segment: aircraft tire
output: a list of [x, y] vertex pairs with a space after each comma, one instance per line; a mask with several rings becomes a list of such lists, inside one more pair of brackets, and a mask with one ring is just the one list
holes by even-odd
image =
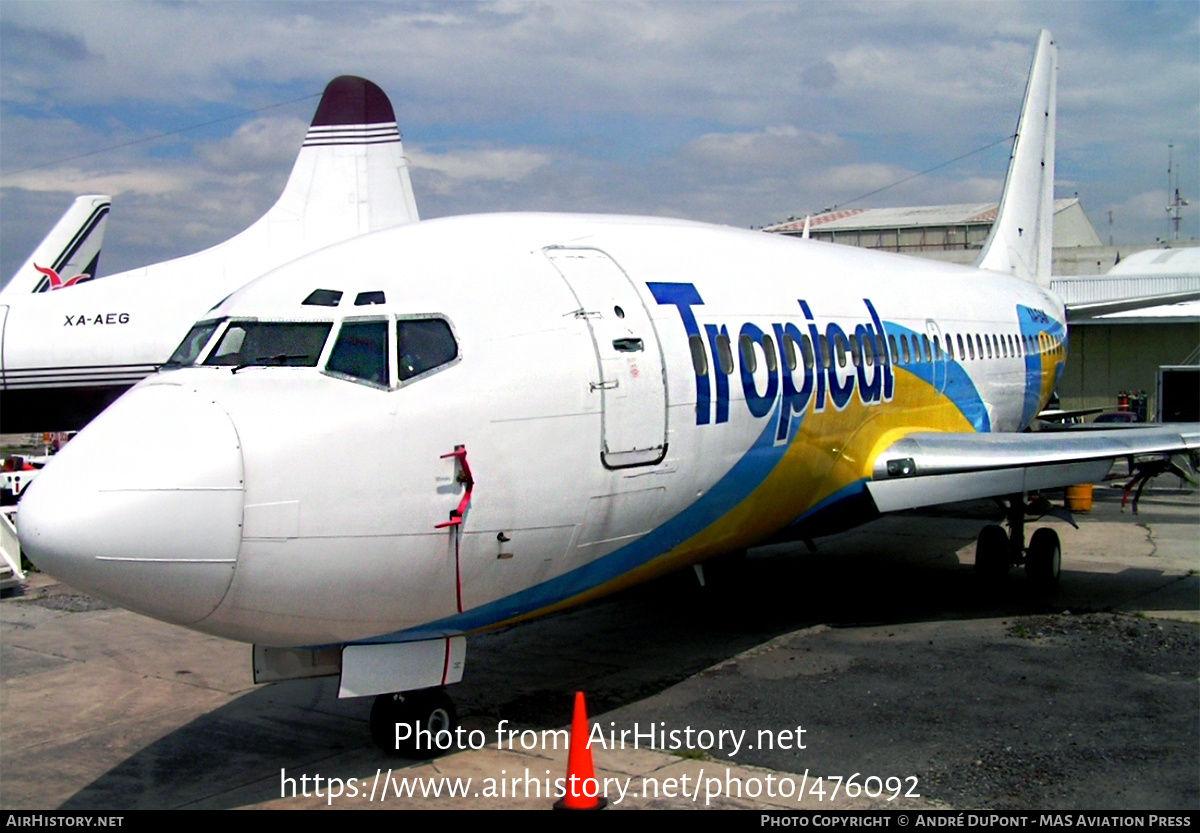
[[1007, 574], [1009, 566], [1008, 548], [1009, 544], [1008, 535], [1000, 525], [992, 524], [982, 528], [977, 540], [975, 563], [975, 573], [982, 577], [992, 579], [1000, 578]]
[[[450, 741], [457, 726], [457, 714], [453, 701], [442, 687], [402, 693], [382, 694], [376, 697], [370, 716], [370, 731], [373, 742], [386, 754], [409, 758], [434, 758], [453, 747]], [[398, 728], [396, 724], [404, 724], [412, 729]], [[450, 732], [450, 739], [439, 733]]]
[[1025, 569], [1028, 579], [1043, 588], [1051, 588], [1058, 582], [1061, 568], [1061, 547], [1058, 535], [1055, 530], [1043, 527], [1035, 530], [1031, 537], [1027, 552]]

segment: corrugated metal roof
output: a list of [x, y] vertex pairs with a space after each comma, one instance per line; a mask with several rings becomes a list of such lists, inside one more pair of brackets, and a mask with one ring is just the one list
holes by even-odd
[[[988, 224], [994, 222], [998, 209], [998, 203], [973, 203], [951, 205], [839, 210], [811, 216], [810, 231], [888, 229], [939, 226]], [[764, 231], [777, 233], [802, 232], [804, 225], [804, 218], [766, 227]], [[1077, 198], [1055, 200], [1054, 209], [1057, 214], [1079, 202]]]
[[1200, 276], [1200, 247], [1188, 247], [1169, 249], [1149, 249], [1129, 255], [1109, 270], [1108, 275], [1136, 274], [1159, 274]]

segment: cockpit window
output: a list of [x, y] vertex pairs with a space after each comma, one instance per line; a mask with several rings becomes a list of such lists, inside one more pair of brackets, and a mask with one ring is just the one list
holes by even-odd
[[163, 366], [168, 369], [192, 365], [198, 358], [213, 334], [220, 325], [224, 319], [201, 321], [194, 325], [181, 343]]
[[383, 304], [387, 303], [384, 291], [369, 291], [357, 293], [354, 303], [355, 306], [361, 306]]
[[205, 365], [242, 367], [257, 366], [286, 366], [315, 367], [332, 326], [331, 322], [281, 322], [235, 321], [230, 323], [216, 346], [205, 361]]
[[454, 360], [458, 355], [457, 344], [448, 323], [439, 317], [419, 319], [404, 319], [397, 321], [398, 379], [404, 381]]
[[335, 307], [339, 304], [343, 294], [341, 291], [322, 289], [316, 289], [307, 296], [301, 303], [302, 305], [323, 306]]
[[388, 321], [347, 321], [342, 325], [326, 366], [326, 371], [385, 387], [389, 386], [388, 351]]

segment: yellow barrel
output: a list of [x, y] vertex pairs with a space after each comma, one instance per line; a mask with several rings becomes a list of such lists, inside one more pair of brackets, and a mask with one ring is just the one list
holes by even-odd
[[1071, 485], [1066, 488], [1066, 509], [1075, 512], [1091, 512], [1093, 503], [1093, 483]]

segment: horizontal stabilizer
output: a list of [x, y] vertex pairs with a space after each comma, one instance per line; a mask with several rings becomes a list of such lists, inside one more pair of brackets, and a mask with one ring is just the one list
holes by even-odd
[[1190, 290], [1181, 292], [1074, 304], [1067, 306], [1068, 322], [1076, 322], [1110, 314], [1190, 302], [1200, 300], [1200, 290]]

